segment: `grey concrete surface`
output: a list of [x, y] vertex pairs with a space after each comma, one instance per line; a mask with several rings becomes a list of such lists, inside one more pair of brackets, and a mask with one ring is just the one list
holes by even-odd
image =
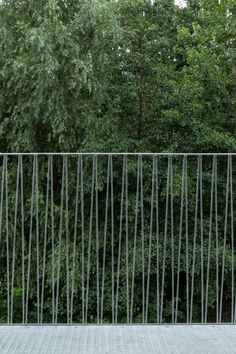
[[149, 354], [160, 353], [167, 354], [171, 353], [176, 354], [236, 354], [236, 325], [146, 325], [134, 325], [123, 326], [119, 325], [115, 326], [109, 325], [97, 326], [93, 325], [85, 326], [16, 326], [0, 326], [0, 353], [4, 353], [19, 354], [23, 353], [34, 354], [54, 353], [61, 354], [72, 354], [76, 353], [83, 354]]

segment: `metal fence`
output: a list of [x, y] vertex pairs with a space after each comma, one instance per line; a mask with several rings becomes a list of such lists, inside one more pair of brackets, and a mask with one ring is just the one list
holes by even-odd
[[234, 231], [235, 215], [234, 211], [235, 197], [235, 154], [229, 154], [92, 154], [78, 153], [74, 154], [1, 154], [0, 231], [0, 321], [6, 323], [182, 323], [236, 322], [235, 254]]

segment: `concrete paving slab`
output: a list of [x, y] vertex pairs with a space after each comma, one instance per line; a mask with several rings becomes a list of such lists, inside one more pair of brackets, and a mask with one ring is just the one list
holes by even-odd
[[97, 326], [93, 325], [83, 326], [65, 326], [61, 325], [53, 326], [28, 326], [24, 325], [20, 326], [13, 325], [11, 326], [0, 326], [0, 353], [21, 354], [21, 353], [34, 354], [48, 354], [52, 353], [63, 354], [116, 354], [173, 354], [236, 354], [236, 325], [123, 325], [105, 325]]

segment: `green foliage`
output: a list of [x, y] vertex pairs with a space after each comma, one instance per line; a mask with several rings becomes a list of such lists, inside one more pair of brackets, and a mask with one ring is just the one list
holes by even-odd
[[80, 148], [90, 121], [94, 116], [94, 111], [99, 100], [99, 90], [104, 68], [104, 51], [109, 45], [108, 41], [112, 34], [111, 29], [115, 20], [111, 9], [106, 1], [93, 2], [81, 1], [74, 4], [54, 0], [54, 1], [31, 2], [25, 1], [18, 2], [12, 1], [6, 1], [1, 4], [1, 26], [0, 49], [2, 54], [0, 59], [1, 71], [0, 77], [1, 93], [0, 109], [1, 129], [6, 141], [2, 142], [1, 151], [6, 147], [5, 143], [13, 150], [41, 151], [50, 150], [75, 150]]
[[[118, 151], [184, 152], [195, 151], [234, 152], [236, 148], [235, 128], [236, 110], [236, 12], [235, 1], [189, 0], [185, 8], [180, 8], [171, 0], [118, 0], [55, 0], [27, 1], [3, 0], [0, 5], [0, 151]], [[55, 195], [55, 220], [59, 223], [60, 209], [61, 164], [57, 160], [54, 165], [57, 188]], [[46, 197], [45, 178], [46, 162], [40, 168], [42, 187], [39, 198], [41, 229], [45, 216], [45, 201]], [[174, 201], [179, 206], [181, 178], [181, 167], [177, 164], [174, 173]], [[100, 168], [99, 183], [100, 198], [105, 206], [106, 163]], [[24, 171], [28, 178], [25, 182], [26, 205], [30, 210], [30, 175], [33, 165], [28, 161]], [[165, 198], [166, 165], [160, 166], [161, 204], [164, 209]], [[6, 278], [4, 273], [0, 288], [0, 307], [6, 306]], [[51, 320], [50, 305], [50, 281], [46, 284], [45, 307], [48, 311], [47, 320]], [[135, 208], [135, 187], [129, 193], [131, 224]], [[196, 175], [189, 173], [190, 195], [194, 196]], [[85, 182], [85, 202], [89, 206], [91, 179]], [[15, 290], [16, 305], [20, 307], [21, 289], [18, 278], [18, 286]], [[130, 162], [131, 181], [135, 184], [136, 163]], [[212, 308], [215, 308], [213, 278], [209, 294]], [[119, 203], [120, 180], [117, 175], [115, 203]], [[146, 202], [145, 225], [149, 222], [150, 198]], [[194, 309], [194, 318], [199, 318], [201, 304], [199, 300]], [[167, 300], [165, 318], [170, 319], [171, 304]], [[71, 186], [75, 185], [76, 166], [72, 166]], [[193, 228], [194, 206], [192, 202], [189, 223]], [[9, 199], [13, 210], [15, 195], [11, 187]], [[62, 283], [62, 296], [64, 305], [66, 301], [65, 283]], [[121, 282], [125, 282], [125, 264], [122, 263]], [[203, 227], [206, 233], [209, 228], [207, 212]], [[135, 317], [139, 321], [140, 311], [137, 302]], [[155, 310], [150, 308], [150, 319], [155, 320]], [[196, 266], [196, 281], [199, 281], [199, 262]], [[64, 320], [66, 306], [62, 306], [60, 315]], [[16, 172], [12, 166], [9, 171], [13, 180]], [[32, 296], [30, 305], [34, 308], [37, 299]], [[25, 225], [30, 224], [29, 212], [25, 217]], [[13, 231], [14, 215], [10, 216], [10, 226]], [[211, 172], [209, 165], [205, 177], [209, 180]], [[125, 311], [121, 305], [122, 320], [125, 321]], [[103, 310], [109, 321], [109, 307]], [[149, 190], [150, 177], [143, 188]], [[51, 268], [47, 262], [46, 270], [50, 276]], [[230, 253], [227, 248], [227, 265], [230, 261]], [[81, 306], [81, 300], [78, 295], [76, 306]], [[1, 255], [1, 263], [5, 263], [5, 254]], [[139, 246], [136, 257], [141, 258]], [[219, 198], [225, 195], [222, 187]], [[150, 277], [156, 277], [154, 268]], [[32, 286], [32, 295], [36, 285], [35, 281]], [[107, 285], [112, 281], [108, 274]], [[149, 168], [146, 176], [152, 176]], [[32, 265], [36, 264], [35, 253]], [[119, 241], [116, 233], [115, 245]], [[141, 277], [140, 269], [136, 277]], [[125, 300], [125, 292], [120, 295]], [[116, 220], [117, 230], [120, 223]], [[76, 282], [81, 281], [79, 274]], [[149, 294], [154, 299], [154, 293]]]

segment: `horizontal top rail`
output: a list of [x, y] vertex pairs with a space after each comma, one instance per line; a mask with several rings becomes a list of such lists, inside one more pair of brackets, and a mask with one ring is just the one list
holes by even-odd
[[123, 153], [116, 152], [110, 153], [112, 152], [32, 152], [26, 153], [28, 152], [16, 153], [17, 152], [9, 153], [1, 153], [0, 151], [0, 156], [39, 156], [74, 156], [87, 156], [91, 155], [106, 156], [236, 156], [236, 152], [224, 153], [198, 153], [194, 152], [190, 153], [185, 153], [163, 152], [157, 153], [145, 152], [133, 152], [135, 153], [127, 152], [121, 152]]

